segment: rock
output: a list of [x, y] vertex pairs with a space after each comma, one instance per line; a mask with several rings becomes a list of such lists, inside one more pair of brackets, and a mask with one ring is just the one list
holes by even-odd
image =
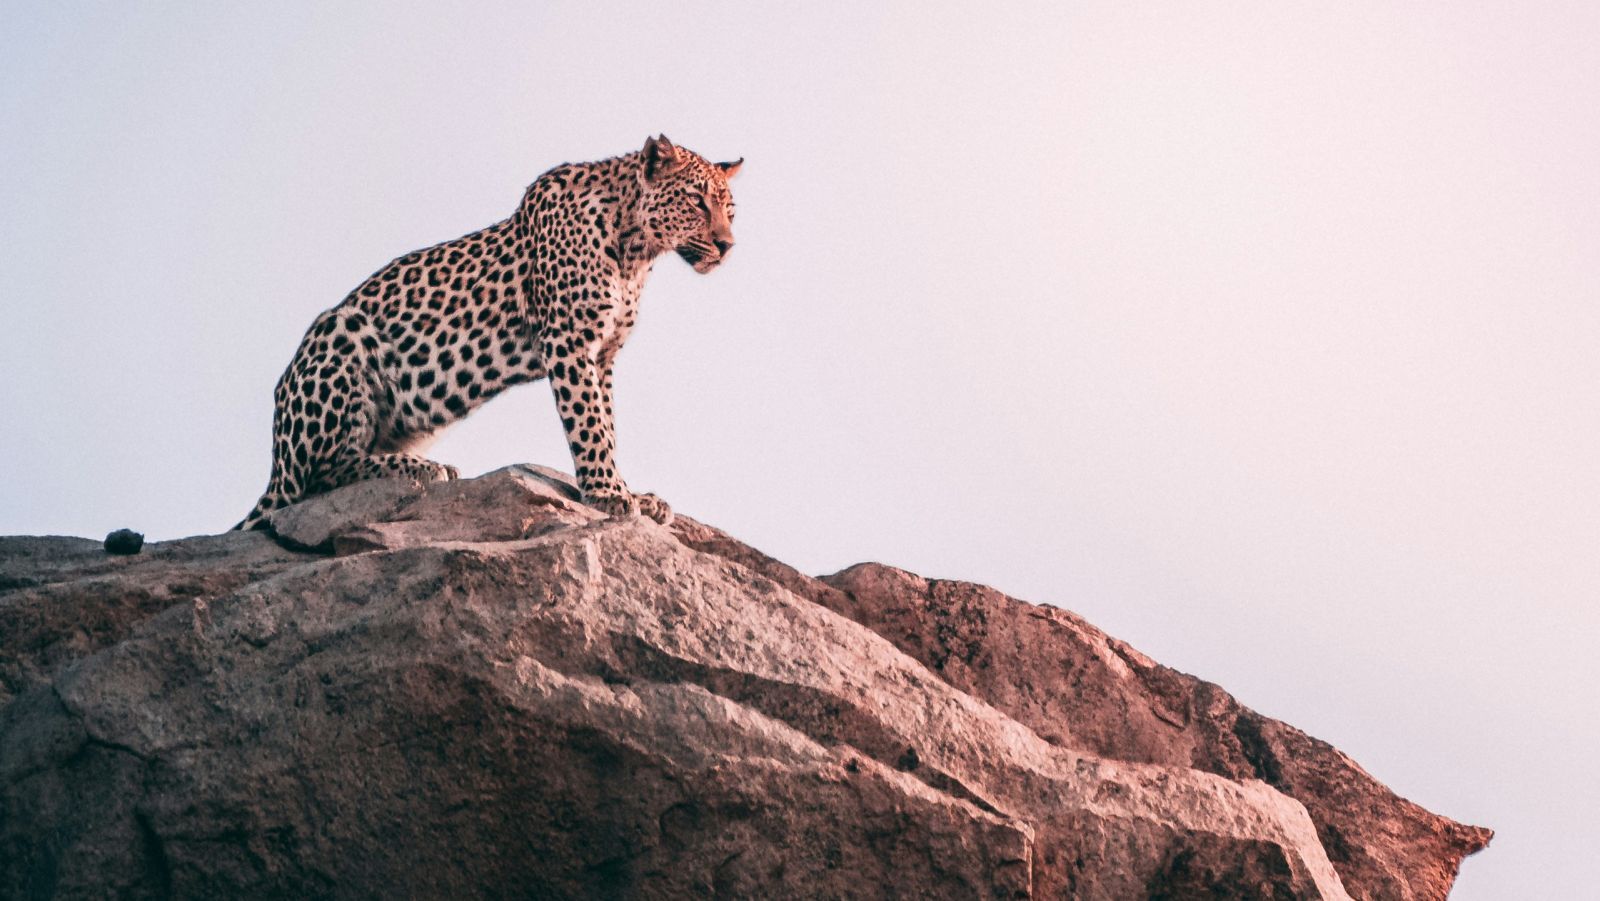
[[144, 538], [143, 534], [125, 528], [116, 530], [108, 534], [104, 542], [105, 551], [112, 554], [125, 555], [138, 554], [143, 546]]
[[320, 557], [287, 551], [263, 533], [231, 533], [154, 543], [138, 556], [106, 556], [100, 543], [88, 539], [56, 537], [0, 537], [0, 707], [31, 688], [48, 684], [59, 669], [120, 642], [150, 617], [179, 603], [202, 604], [280, 571]]
[[1486, 846], [1493, 832], [1440, 817], [1394, 794], [1339, 751], [1293, 728], [1242, 707], [1220, 687], [1162, 666], [1063, 609], [1026, 604], [980, 585], [927, 580], [889, 567], [866, 563], [824, 579], [849, 599], [826, 595], [839, 611], [888, 638], [954, 686], [983, 699], [1056, 744], [1115, 759], [1194, 768], [1236, 780], [1260, 779], [1306, 806], [1329, 856], [1353, 897], [1379, 899], [1445, 899], [1462, 858]]
[[[642, 518], [606, 519], [580, 504], [569, 481], [549, 471], [517, 466], [470, 481], [355, 485], [272, 514], [272, 531], [158, 543], [143, 557], [109, 561], [71, 539], [0, 539], [0, 660], [18, 659], [0, 707], [0, 882], [21, 897], [269, 896], [770, 897], [802, 893], [813, 897], [1338, 898], [1431, 896], [1487, 835], [1405, 804], [1330, 748], [1239, 707], [1216, 688], [1159, 667], [1064, 612], [872, 565], [816, 581], [684, 516], [669, 529]], [[73, 633], [71, 620], [100, 617], [92, 638]]]
[[1338, 750], [1292, 727], [1244, 708], [1218, 686], [1162, 666], [1062, 608], [1028, 604], [977, 584], [930, 580], [880, 564], [862, 564], [821, 579], [812, 579], [710, 527], [687, 520], [678, 525], [680, 541], [737, 562], [883, 635], [953, 686], [998, 708], [1052, 743], [1115, 759], [1197, 768], [1233, 779], [1261, 779], [1307, 807], [1329, 856], [1351, 896], [1364, 899], [1444, 899], [1464, 857], [1487, 846], [1494, 832], [1436, 815], [1394, 794]]
[[501, 469], [474, 480], [455, 480], [421, 485], [397, 479], [375, 480], [356, 484], [274, 512], [266, 518], [270, 529], [286, 546], [331, 552], [337, 555], [450, 542], [503, 542], [536, 536], [545, 532], [603, 519], [605, 515], [581, 503], [581, 492], [556, 471], [528, 464]]

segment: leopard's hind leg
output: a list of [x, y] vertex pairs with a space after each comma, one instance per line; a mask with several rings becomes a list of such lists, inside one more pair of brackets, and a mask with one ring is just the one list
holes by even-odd
[[298, 498], [285, 490], [281, 481], [276, 475], [269, 482], [268, 487], [256, 504], [243, 520], [233, 526], [231, 530], [250, 530], [264, 528], [266, 516], [273, 511], [291, 504]]
[[260, 528], [267, 514], [311, 496], [366, 479], [396, 477], [425, 482], [457, 479], [457, 469], [408, 453], [443, 421], [411, 422], [408, 434], [396, 414], [395, 392], [384, 382], [374, 355], [378, 344], [361, 315], [336, 309], [324, 314], [311, 328], [298, 353], [278, 383], [275, 393], [273, 472], [267, 491], [236, 529]]
[[284, 440], [275, 442], [273, 475], [266, 490], [250, 513], [233, 529], [244, 530], [263, 528], [267, 514], [307, 497], [360, 481], [379, 478], [404, 478], [419, 482], [454, 480], [459, 477], [456, 467], [435, 462], [414, 454], [401, 452], [372, 452], [375, 416], [361, 408], [359, 394], [354, 394], [343, 406], [350, 414], [339, 417], [329, 438], [337, 443], [331, 446], [310, 444], [321, 453], [314, 454], [308, 449], [303, 457], [289, 436], [305, 436], [308, 426], [303, 422], [299, 430], [284, 429]]
[[331, 436], [337, 447], [320, 470], [320, 489], [324, 491], [365, 480], [383, 478], [403, 478], [421, 483], [454, 480], [459, 477], [456, 467], [427, 459], [414, 452], [424, 448], [431, 442], [432, 432], [418, 431], [403, 434], [400, 418], [395, 414], [393, 394], [371, 377], [364, 378], [360, 365], [352, 364], [346, 375], [351, 385], [360, 385], [345, 408], [346, 413]]
[[397, 453], [357, 455], [353, 454], [340, 458], [324, 479], [328, 489], [370, 479], [385, 478], [404, 478], [423, 483], [454, 480], [460, 476], [456, 467], [409, 454]]

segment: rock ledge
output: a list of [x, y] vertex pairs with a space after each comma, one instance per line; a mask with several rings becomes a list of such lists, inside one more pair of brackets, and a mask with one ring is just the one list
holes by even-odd
[[1163, 667], [1062, 609], [1026, 604], [979, 585], [934, 581], [873, 563], [812, 579], [694, 520], [607, 519], [579, 503], [567, 478], [547, 469], [521, 466], [420, 489], [396, 481], [358, 484], [273, 514], [274, 533], [236, 533], [149, 544], [139, 556], [113, 557], [87, 538], [0, 538], [0, 897], [600, 897], [1299, 898], [1444, 899], [1463, 857], [1485, 846], [1493, 833], [1433, 814], [1393, 794], [1333, 747], [1242, 707], [1218, 687]]

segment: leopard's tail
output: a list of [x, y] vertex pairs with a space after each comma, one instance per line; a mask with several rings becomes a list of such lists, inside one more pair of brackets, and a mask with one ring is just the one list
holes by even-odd
[[256, 504], [243, 520], [233, 526], [229, 531], [239, 531], [258, 530], [266, 527], [266, 516], [273, 511], [290, 505], [300, 499], [290, 495], [284, 488], [283, 481], [276, 471], [266, 490]]

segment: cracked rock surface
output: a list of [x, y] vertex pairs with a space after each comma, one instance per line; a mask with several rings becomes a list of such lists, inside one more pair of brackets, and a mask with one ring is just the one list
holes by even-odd
[[417, 488], [398, 482], [365, 482], [275, 513], [273, 531], [152, 543], [137, 557], [113, 557], [85, 538], [0, 538], [0, 897], [1027, 898], [1444, 898], [1461, 859], [1490, 837], [1398, 798], [1332, 747], [1241, 707], [1219, 688], [1164, 668], [1063, 610], [1018, 602], [981, 586], [931, 581], [872, 563], [814, 580], [694, 520], [608, 519], [578, 503], [566, 477], [537, 467], [512, 467], [478, 478]]

